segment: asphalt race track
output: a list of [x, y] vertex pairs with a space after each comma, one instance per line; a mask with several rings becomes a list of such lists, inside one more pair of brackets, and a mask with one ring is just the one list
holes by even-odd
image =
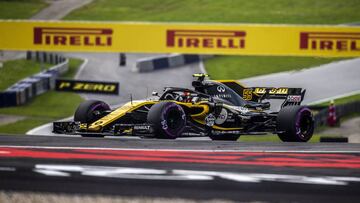
[[110, 195], [179, 198], [200, 200], [217, 199], [240, 201], [283, 202], [358, 202], [360, 195], [360, 145], [344, 143], [250, 143], [197, 140], [175, 140], [100, 138], [65, 137], [53, 136], [12, 136], [2, 135], [0, 139], [0, 190], [50, 192], [73, 194], [99, 194]]

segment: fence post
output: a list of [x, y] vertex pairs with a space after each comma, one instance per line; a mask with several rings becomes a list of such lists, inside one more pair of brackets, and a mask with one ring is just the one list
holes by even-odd
[[26, 54], [26, 58], [27, 60], [31, 60], [32, 56], [32, 52], [31, 51], [27, 51]]

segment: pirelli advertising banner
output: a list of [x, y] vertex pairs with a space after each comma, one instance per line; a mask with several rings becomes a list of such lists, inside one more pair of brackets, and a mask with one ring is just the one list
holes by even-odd
[[303, 56], [324, 56], [335, 57], [360, 56], [360, 26], [354, 26], [279, 25], [253, 24], [193, 24], [171, 23], [127, 23], [105, 22], [33, 21], [0, 21], [0, 49], [7, 50], [31, 50], [52, 51], [127, 52], [177, 53], [217, 54], [236, 55], [280, 55]]
[[115, 82], [94, 81], [82, 80], [57, 79], [56, 78], [55, 86], [55, 90], [58, 91], [70, 92], [85, 93], [101, 94], [114, 95], [118, 95], [119, 93], [119, 83]]

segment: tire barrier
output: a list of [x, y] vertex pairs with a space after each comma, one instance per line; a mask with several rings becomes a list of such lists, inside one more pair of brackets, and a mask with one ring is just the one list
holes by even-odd
[[[0, 107], [6, 107], [17, 106], [22, 105], [28, 102], [35, 97], [52, 89], [54, 89], [55, 85], [55, 80], [58, 76], [67, 72], [69, 60], [61, 57], [57, 57], [62, 62], [46, 70], [21, 80], [11, 86], [3, 92], [0, 92]], [[55, 58], [53, 54], [51, 58]]]
[[159, 56], [155, 57], [145, 58], [138, 60], [137, 60], [135, 68], [133, 70], [136, 72], [142, 73], [145, 72], [149, 72], [159, 70], [176, 67], [183, 66], [185, 65], [199, 62], [207, 58], [212, 57], [212, 55], [189, 55], [177, 54], [173, 54], [171, 55]]
[[[336, 105], [336, 115], [338, 116], [339, 120], [343, 117], [346, 116], [356, 113], [360, 113], [360, 101], [357, 101], [349, 103], [346, 104]], [[313, 110], [317, 110], [318, 111], [316, 115], [314, 116], [315, 126], [323, 126], [327, 124], [328, 112], [328, 107], [323, 107], [323, 108], [315, 106], [313, 107], [309, 107]]]
[[59, 64], [65, 61], [66, 59], [65, 57], [56, 53], [46, 52], [35, 52], [27, 51], [26, 55], [26, 59], [36, 61], [42, 63], [55, 64]]

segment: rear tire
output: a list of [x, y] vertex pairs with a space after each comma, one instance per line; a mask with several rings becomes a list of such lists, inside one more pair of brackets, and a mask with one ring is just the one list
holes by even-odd
[[175, 139], [181, 135], [185, 128], [186, 124], [186, 114], [181, 106], [173, 102], [161, 102], [152, 106], [148, 113], [147, 119], [148, 123], [152, 125], [154, 132], [156, 138], [165, 139]]
[[306, 142], [311, 139], [314, 131], [314, 122], [312, 114], [310, 109], [304, 106], [287, 106], [280, 110], [277, 119], [277, 131], [285, 131], [282, 133], [278, 133], [279, 138], [285, 142]]

